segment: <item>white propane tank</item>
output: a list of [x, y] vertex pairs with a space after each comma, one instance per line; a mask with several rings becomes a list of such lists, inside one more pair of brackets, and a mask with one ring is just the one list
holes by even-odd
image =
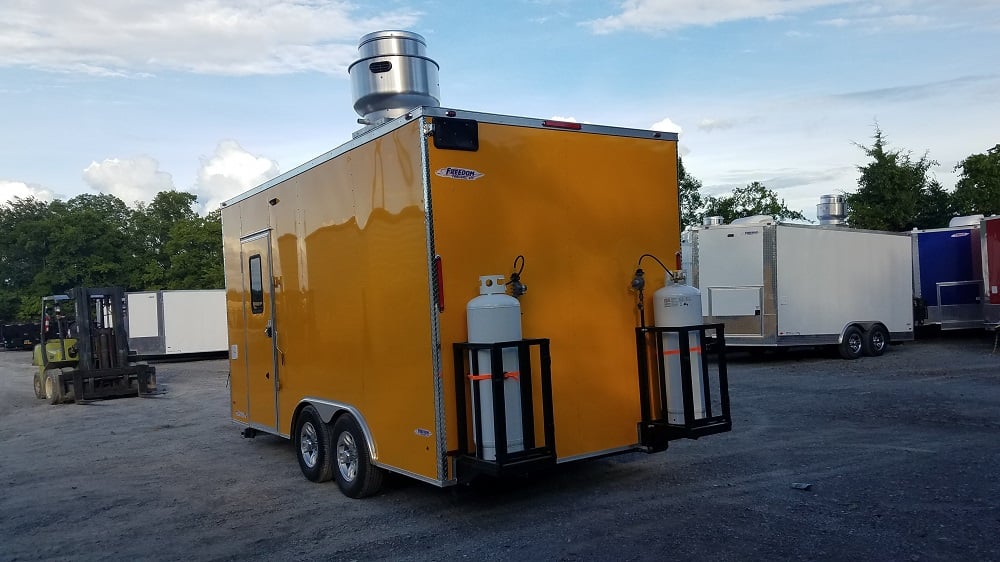
[[[700, 292], [695, 288], [688, 285], [675, 282], [671, 276], [666, 274], [665, 286], [654, 292], [654, 322], [656, 327], [678, 327], [699, 326], [704, 323]], [[684, 409], [679, 341], [679, 333], [664, 333], [662, 342], [666, 375], [667, 399], [667, 416], [669, 424], [684, 424]], [[702, 356], [700, 334], [691, 332], [688, 337], [691, 361], [691, 378], [695, 419], [705, 418], [705, 401], [701, 375], [702, 369]]]
[[[502, 276], [480, 276], [480, 295], [467, 303], [468, 342], [482, 344], [522, 340], [520, 304], [517, 299], [506, 294]], [[507, 453], [524, 451], [519, 374], [519, 355], [515, 348], [502, 351], [502, 365], [505, 376], [503, 385], [507, 442]], [[483, 460], [496, 460], [496, 442], [494, 426], [493, 395], [492, 382], [489, 377], [491, 370], [491, 351], [480, 349], [477, 353], [479, 372], [470, 374], [472, 393], [478, 393], [481, 406], [482, 435], [473, 435], [476, 440], [482, 439], [483, 451]], [[478, 415], [473, 398], [473, 419]]]

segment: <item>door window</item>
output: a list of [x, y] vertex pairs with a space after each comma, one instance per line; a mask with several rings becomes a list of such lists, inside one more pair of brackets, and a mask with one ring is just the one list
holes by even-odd
[[249, 257], [250, 289], [251, 314], [263, 314], [264, 308], [262, 278], [261, 255], [257, 254]]

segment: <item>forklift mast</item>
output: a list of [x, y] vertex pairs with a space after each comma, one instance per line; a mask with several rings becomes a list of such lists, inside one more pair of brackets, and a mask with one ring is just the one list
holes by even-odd
[[80, 353], [79, 369], [88, 370], [127, 367], [129, 355], [127, 324], [124, 307], [124, 290], [119, 287], [103, 287], [99, 288], [75, 288], [69, 291], [69, 296], [75, 301], [78, 336], [78, 345]]

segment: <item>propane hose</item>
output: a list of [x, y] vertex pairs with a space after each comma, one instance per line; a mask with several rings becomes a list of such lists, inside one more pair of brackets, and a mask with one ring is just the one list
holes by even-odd
[[666, 267], [662, 261], [652, 254], [646, 253], [641, 255], [637, 262], [637, 267], [629, 288], [637, 293], [637, 306], [640, 316], [640, 327], [645, 327], [644, 306], [644, 291], [645, 283], [644, 272], [641, 266], [644, 258], [650, 258], [657, 262], [664, 270], [668, 274], [672, 280], [677, 281], [677, 273]]

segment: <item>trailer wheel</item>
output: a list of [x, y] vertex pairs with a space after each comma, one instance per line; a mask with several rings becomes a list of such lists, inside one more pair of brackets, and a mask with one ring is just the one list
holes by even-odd
[[60, 371], [56, 370], [48, 371], [45, 379], [45, 385], [44, 389], [46, 395], [49, 400], [50, 404], [55, 405], [62, 403], [64, 400], [62, 386], [59, 380]]
[[332, 447], [330, 429], [312, 405], [307, 405], [298, 416], [295, 432], [295, 446], [300, 468], [307, 479], [314, 482], [324, 482], [332, 479]]
[[842, 341], [839, 345], [838, 350], [842, 358], [850, 360], [857, 359], [863, 354], [864, 340], [864, 336], [861, 330], [856, 326], [850, 326], [845, 330]]
[[890, 338], [887, 330], [882, 324], [875, 324], [864, 334], [863, 351], [866, 356], [876, 357], [882, 355], [888, 347]]
[[384, 470], [372, 464], [367, 441], [356, 420], [350, 414], [346, 414], [337, 419], [333, 427], [333, 433], [335, 440], [337, 469], [335, 473], [335, 478], [342, 492], [347, 496], [353, 498], [362, 498], [370, 496], [378, 492], [382, 485]]
[[41, 371], [36, 371], [33, 378], [33, 385], [34, 391], [36, 398], [41, 399], [46, 399], [47, 397], [45, 387], [44, 373]]

